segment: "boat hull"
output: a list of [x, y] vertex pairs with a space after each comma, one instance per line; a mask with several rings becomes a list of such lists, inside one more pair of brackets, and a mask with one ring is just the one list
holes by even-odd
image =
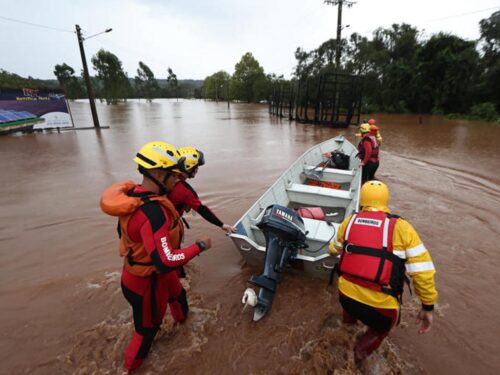
[[[307, 233], [306, 238], [307, 248], [299, 250], [297, 256], [289, 262], [286, 268], [286, 272], [296, 272], [305, 274], [312, 277], [327, 279], [336, 263], [338, 258], [331, 256], [328, 252], [328, 245], [334, 238], [343, 219], [358, 209], [361, 180], [361, 169], [357, 156], [357, 149], [341, 135], [315, 146], [308, 150], [292, 164], [264, 194], [260, 197], [240, 219], [236, 224], [237, 232], [229, 236], [247, 264], [260, 268], [264, 263], [266, 252], [266, 245], [263, 232], [257, 226], [266, 208], [271, 205], [277, 204], [294, 209], [305, 207], [320, 207], [326, 216], [321, 220], [310, 218], [303, 218]], [[327, 160], [322, 154], [333, 151], [341, 151], [350, 157], [350, 169], [344, 170], [321, 164]], [[312, 179], [315, 185], [310, 185]]]

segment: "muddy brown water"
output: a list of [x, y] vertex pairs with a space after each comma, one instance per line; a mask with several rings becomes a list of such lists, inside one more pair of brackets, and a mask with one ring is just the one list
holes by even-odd
[[[192, 229], [188, 232], [187, 243], [203, 232], [213, 237], [214, 247], [189, 264], [187, 286], [191, 308], [189, 321], [179, 326], [167, 316], [149, 357], [137, 374], [289, 374], [360, 374], [471, 374], [497, 374], [500, 370], [500, 292], [500, 253], [498, 245], [500, 238], [500, 126], [478, 122], [452, 121], [437, 117], [377, 115], [384, 141], [378, 177], [390, 185], [392, 210], [408, 219], [417, 229], [432, 254], [437, 270], [437, 284], [440, 296], [431, 333], [418, 336], [414, 318], [419, 306], [416, 299], [406, 294], [401, 324], [360, 370], [355, 367], [352, 354], [353, 339], [363, 327], [342, 328], [335, 287], [327, 287], [325, 282], [294, 275], [284, 275], [271, 313], [262, 322], [252, 323], [250, 311], [242, 312], [240, 300], [250, 274], [260, 272], [243, 264], [233, 244], [222, 232], [196, 216], [188, 216]], [[132, 158], [138, 148], [147, 141], [161, 139], [178, 146], [195, 145], [206, 153], [207, 163], [192, 183], [204, 201], [224, 221], [233, 224], [300, 154], [317, 143], [342, 133], [354, 142], [355, 127], [340, 130], [270, 118], [266, 106], [239, 104], [216, 103], [197, 101], [156, 101], [151, 104], [131, 101], [117, 106], [98, 105], [101, 123], [112, 127], [99, 131], [87, 130], [0, 137], [0, 268], [0, 374], [120, 374], [124, 349], [132, 333], [131, 312], [119, 289], [120, 260], [117, 254], [115, 220], [101, 213], [97, 203], [105, 186], [124, 179], [139, 180]], [[71, 103], [75, 124], [82, 127], [92, 123], [86, 102]]]

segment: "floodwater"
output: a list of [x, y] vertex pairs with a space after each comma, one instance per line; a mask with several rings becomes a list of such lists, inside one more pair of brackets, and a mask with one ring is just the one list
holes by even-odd
[[[390, 185], [392, 211], [408, 219], [417, 229], [433, 257], [438, 272], [436, 279], [440, 296], [431, 333], [418, 336], [414, 318], [419, 306], [416, 299], [406, 294], [401, 324], [360, 370], [354, 365], [352, 351], [355, 336], [363, 327], [343, 328], [335, 287], [328, 287], [325, 282], [295, 275], [283, 276], [271, 313], [258, 323], [251, 322], [251, 311], [242, 312], [241, 297], [250, 274], [260, 272], [243, 264], [233, 243], [218, 229], [196, 216], [187, 216], [191, 225], [186, 242], [194, 241], [199, 234], [209, 233], [215, 246], [189, 264], [187, 286], [190, 303], [190, 317], [184, 325], [176, 324], [167, 316], [149, 357], [137, 374], [315, 374], [498, 374], [500, 370], [500, 292], [500, 252], [498, 246], [500, 230], [500, 126], [486, 123], [447, 120], [440, 117], [377, 115], [384, 141], [378, 177]], [[222, 103], [160, 100], [151, 103], [132, 101], [114, 106], [98, 105], [101, 124], [111, 128], [0, 137], [0, 263], [1, 267], [0, 300], [0, 374], [120, 374], [124, 350], [133, 331], [130, 308], [120, 293], [119, 277], [122, 261], [117, 255], [116, 221], [100, 212], [98, 205], [100, 194], [107, 185], [126, 179], [140, 180], [131, 158], [143, 143], [159, 138], [178, 146], [194, 145], [205, 152], [207, 161], [192, 183], [205, 203], [224, 221], [233, 224], [299, 155], [316, 143], [342, 133], [354, 142], [355, 127], [340, 130], [270, 118], [266, 106]], [[83, 127], [92, 125], [87, 102], [71, 103], [75, 125]]]

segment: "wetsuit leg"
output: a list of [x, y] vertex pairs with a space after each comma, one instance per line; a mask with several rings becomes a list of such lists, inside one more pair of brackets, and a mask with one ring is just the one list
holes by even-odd
[[339, 300], [344, 310], [351, 316], [359, 320], [369, 327], [364, 334], [357, 338], [355, 348], [355, 359], [359, 362], [367, 357], [380, 346], [384, 339], [389, 333], [392, 328], [397, 322], [399, 313], [399, 309], [384, 309], [372, 307], [359, 302], [339, 293]]
[[379, 166], [379, 162], [378, 161], [373, 163], [371, 162], [368, 163], [371, 164], [369, 171], [368, 179], [371, 180], [375, 180], [375, 174]]
[[181, 283], [177, 272], [171, 272], [167, 274], [168, 278], [167, 284], [169, 300], [168, 301], [172, 316], [176, 321], [181, 323], [185, 321], [187, 317], [189, 309], [188, 304], [187, 298], [187, 294]]
[[131, 274], [124, 269], [122, 275], [122, 291], [129, 304], [132, 306], [135, 331], [131, 340], [125, 352], [124, 367], [128, 370], [133, 370], [139, 368], [147, 356], [161, 323], [166, 310], [167, 292], [166, 283], [162, 283], [155, 273], [149, 277], [139, 277]]
[[351, 315], [344, 309], [343, 308], [342, 314], [343, 312], [342, 318], [342, 322], [345, 324], [355, 324], [357, 321], [357, 319]]
[[182, 266], [178, 268], [177, 271], [179, 278], [186, 278], [187, 274], [186, 274], [184, 266]]
[[379, 164], [379, 162], [375, 162], [368, 161], [366, 165], [362, 167], [362, 181], [364, 182], [369, 181], [375, 179], [375, 173], [378, 168]]

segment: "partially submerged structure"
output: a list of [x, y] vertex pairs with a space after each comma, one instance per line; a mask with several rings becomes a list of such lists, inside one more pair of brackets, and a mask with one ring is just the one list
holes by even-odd
[[16, 132], [29, 132], [40, 129], [56, 129], [73, 127], [73, 123], [68, 105], [63, 92], [58, 89], [36, 88], [24, 88], [18, 89], [4, 88], [0, 88], [0, 134]]
[[288, 82], [276, 82], [269, 105], [269, 110], [272, 115], [283, 117], [300, 122], [318, 124], [335, 127], [346, 127], [352, 124], [358, 124], [360, 121], [363, 81], [362, 77], [341, 73], [324, 73], [317, 76], [311, 76]]

